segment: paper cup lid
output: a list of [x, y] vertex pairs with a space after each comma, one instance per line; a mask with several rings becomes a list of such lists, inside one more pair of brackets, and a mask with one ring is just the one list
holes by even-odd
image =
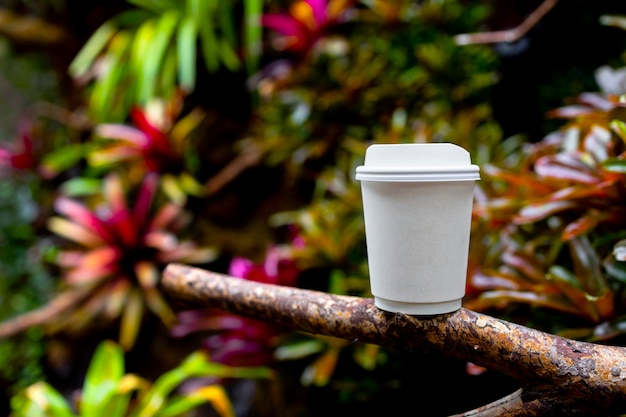
[[366, 151], [364, 165], [356, 168], [356, 180], [367, 181], [399, 182], [462, 181], [474, 181], [480, 179], [478, 166], [471, 164], [469, 152], [457, 145], [450, 143], [410, 143], [408, 144], [375, 144], [368, 147]]

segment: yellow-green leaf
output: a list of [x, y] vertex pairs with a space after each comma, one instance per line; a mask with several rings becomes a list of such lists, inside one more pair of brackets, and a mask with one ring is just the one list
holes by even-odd
[[154, 98], [157, 82], [163, 59], [165, 55], [173, 34], [179, 22], [181, 15], [175, 10], [171, 10], [162, 15], [156, 24], [154, 36], [150, 42], [149, 49], [143, 53], [143, 61], [139, 94], [140, 102], [145, 105], [150, 99]]
[[124, 373], [124, 355], [122, 349], [114, 342], [108, 340], [101, 343], [97, 348], [92, 358], [86, 375], [81, 402], [81, 414], [85, 416], [94, 417], [98, 417], [103, 416], [108, 404], [116, 393], [118, 384]]
[[210, 402], [216, 412], [222, 417], [234, 417], [235, 415], [231, 401], [226, 391], [222, 386], [216, 385], [210, 385], [195, 390], [183, 398], [171, 403], [170, 405], [158, 413], [157, 417], [172, 417], [177, 416], [204, 403]]
[[219, 45], [222, 61], [229, 70], [233, 71], [237, 71], [240, 66], [240, 60], [235, 51], [233, 47], [227, 39], [220, 39]]
[[188, 16], [183, 19], [178, 28], [177, 41], [178, 63], [178, 73], [180, 86], [187, 92], [190, 92], [194, 89], [196, 80], [196, 54], [197, 26], [193, 17]]
[[207, 69], [212, 72], [216, 71], [219, 67], [219, 50], [217, 38], [215, 34], [213, 26], [210, 20], [206, 21], [199, 28], [203, 56]]
[[75, 78], [82, 76], [91, 66], [99, 54], [102, 52], [106, 45], [111, 39], [117, 30], [113, 23], [109, 21], [100, 26], [91, 36], [70, 64], [69, 69], [70, 75]]
[[129, 292], [126, 305], [122, 317], [120, 331], [120, 343], [124, 350], [128, 351], [134, 344], [138, 335], [145, 307], [142, 295], [137, 289]]
[[[119, 117], [114, 110], [119, 107], [115, 106], [115, 100], [120, 91], [121, 84], [125, 77], [127, 70], [124, 60], [130, 38], [129, 34], [124, 32], [118, 32], [114, 37], [111, 45], [105, 58], [105, 68], [104, 73], [95, 85], [90, 96], [89, 109], [96, 120], [115, 120], [116, 116]], [[126, 96], [130, 91], [124, 90]]]

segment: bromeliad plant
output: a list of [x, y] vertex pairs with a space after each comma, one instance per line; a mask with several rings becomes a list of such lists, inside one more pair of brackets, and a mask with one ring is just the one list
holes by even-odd
[[205, 188], [196, 180], [195, 175], [199, 161], [192, 133], [202, 121], [204, 114], [200, 109], [195, 109], [182, 118], [180, 114], [184, 99], [184, 94], [176, 94], [167, 104], [162, 100], [153, 100], [144, 107], [136, 107], [130, 110], [132, 125], [105, 123], [96, 126], [95, 131], [97, 144], [88, 156], [89, 165], [95, 168], [113, 169], [125, 166], [128, 178], [135, 181], [143, 177], [146, 172], [159, 174], [162, 188], [171, 200], [183, 206], [189, 194], [202, 198]]
[[[312, 206], [288, 218], [300, 232], [308, 248], [298, 247], [293, 261], [313, 270], [322, 270], [319, 288], [328, 283], [325, 272], [330, 271], [331, 292], [362, 294], [367, 291], [364, 278], [358, 185], [348, 179], [367, 142], [373, 141], [417, 141], [458, 139], [486, 143], [497, 137], [488, 108], [482, 105], [481, 90], [493, 82], [494, 56], [487, 48], [455, 48], [449, 33], [468, 31], [484, 14], [484, 8], [468, 13], [455, 2], [426, 2], [418, 11], [410, 2], [298, 1], [286, 13], [278, 4], [261, 20], [261, 0], [234, 3], [214, 0], [156, 1], [130, 0], [132, 8], [102, 25], [68, 68], [77, 85], [85, 87], [85, 115], [69, 114], [68, 121], [88, 120], [76, 130], [53, 141], [43, 135], [51, 149], [24, 142], [24, 148], [8, 150], [3, 161], [14, 168], [33, 168], [37, 175], [50, 171], [51, 201], [36, 200], [43, 208], [53, 207], [57, 214], [48, 222], [58, 248], [53, 276], [60, 278], [59, 299], [70, 292], [82, 295], [58, 314], [45, 315], [45, 337], [56, 340], [54, 332], [76, 331], [93, 336], [103, 326], [119, 328], [119, 344], [124, 351], [146, 345], [137, 342], [146, 316], [152, 314], [168, 325], [180, 320], [185, 332], [206, 324], [214, 332], [204, 346], [215, 355], [213, 360], [234, 363], [253, 360], [260, 363], [277, 359], [317, 354], [317, 359], [304, 371], [303, 382], [323, 385], [329, 382], [344, 348], [352, 348], [350, 342], [309, 338], [303, 343], [286, 345], [282, 329], [212, 312], [207, 316], [176, 316], [158, 289], [161, 268], [169, 262], [202, 263], [214, 260], [215, 251], [203, 248], [201, 232], [187, 236], [187, 215], [181, 207], [189, 194], [200, 200], [204, 196], [194, 181], [200, 165], [207, 175], [214, 175], [187, 135], [203, 116], [189, 108], [194, 104], [185, 102], [185, 117], [177, 112], [179, 90], [184, 98], [196, 87], [197, 71], [243, 72], [243, 56], [250, 71], [255, 68], [254, 45], [260, 45], [261, 22], [274, 32], [273, 40], [285, 47], [263, 61], [271, 63], [253, 78], [260, 100], [249, 141], [238, 143], [244, 151], [257, 148], [265, 164], [279, 167], [298, 192], [318, 181]], [[42, 383], [15, 402], [28, 413], [48, 404], [63, 415], [100, 411], [116, 415], [104, 405], [94, 411], [94, 391], [86, 388], [78, 409], [70, 409]], [[98, 393], [125, 402], [132, 391], [129, 407], [143, 394], [135, 378], [123, 378], [117, 370], [115, 395], [104, 384], [98, 384]], [[260, 267], [236, 257], [233, 266], [245, 266], [234, 273], [249, 279], [272, 279], [272, 257]], [[376, 365], [379, 351], [361, 346], [352, 349], [363, 368]], [[280, 283], [293, 284], [293, 269], [286, 269], [278, 277]], [[238, 33], [234, 16], [243, 10], [245, 31]], [[154, 107], [154, 97], [175, 98], [165, 106]], [[291, 58], [285, 78], [281, 78], [282, 57]], [[222, 197], [215, 191], [207, 206]], [[304, 190], [297, 202], [310, 198]]]
[[[489, 145], [500, 139], [500, 132], [493, 120], [485, 93], [494, 84], [497, 59], [492, 51], [483, 47], [459, 48], [449, 34], [467, 30], [487, 15], [487, 9], [478, 6], [465, 9], [456, 2], [428, 2], [417, 8], [409, 0], [388, 4], [382, 2], [296, 1], [288, 13], [266, 15], [262, 20], [287, 47], [253, 79], [260, 104], [251, 128], [254, 144], [267, 153], [267, 164], [287, 164], [293, 179], [300, 175], [315, 179], [326, 164], [332, 164], [338, 151], [348, 142], [406, 142], [447, 141], [458, 143], [471, 150]], [[362, 157], [360, 149], [352, 149], [353, 154]]]
[[279, 50], [285, 50], [300, 54], [307, 54], [315, 43], [327, 33], [324, 33], [345, 18], [345, 14], [354, 4], [355, 0], [297, 0], [290, 5], [288, 13], [267, 13], [263, 15], [261, 21], [262, 25], [275, 31], [277, 35], [273, 40], [273, 46]]
[[[487, 9], [478, 6], [467, 10], [457, 2], [424, 2], [417, 8], [412, 1], [393, 2], [315, 1], [290, 1], [291, 6], [264, 16], [262, 22], [270, 31], [271, 45], [278, 50], [268, 52], [269, 57], [277, 57], [251, 79], [260, 103], [250, 128], [251, 134], [244, 144], [259, 149], [267, 165], [284, 167], [288, 183], [306, 196], [306, 207], [272, 217], [273, 224], [295, 226], [304, 245], [293, 248], [294, 259], [307, 277], [307, 285], [335, 293], [369, 296], [359, 183], [353, 180], [354, 169], [361, 163], [367, 145], [373, 142], [407, 142], [452, 141], [471, 149], [473, 154], [485, 156], [490, 143], [500, 140], [500, 131], [493, 119], [484, 93], [495, 81], [496, 57], [490, 49], [482, 47], [458, 48], [449, 34], [466, 31], [487, 15]], [[322, 385], [330, 383], [341, 358], [351, 354], [360, 368], [371, 369], [386, 356], [376, 348], [321, 339], [309, 340], [301, 344], [284, 342], [277, 350], [279, 357], [294, 357], [299, 350], [318, 357], [303, 374], [302, 382]]]
[[[115, 16], [99, 27], [72, 62], [69, 70], [72, 76], [83, 83], [89, 91], [89, 113], [97, 121], [122, 121], [134, 105], [146, 105], [153, 97], [170, 97], [178, 86], [188, 93], [195, 88], [197, 76], [197, 61], [202, 62], [208, 71], [215, 72], [221, 68], [236, 72], [242, 67], [244, 58], [251, 67], [257, 59], [257, 45], [260, 41], [260, 27], [258, 21], [262, 5], [261, 0], [245, 0], [244, 5], [244, 33], [237, 33], [235, 6], [229, 2], [194, 0], [179, 1], [175, 0], [159, 1], [127, 0], [132, 5], [130, 9]], [[239, 53], [243, 46], [245, 54]]]
[[[195, 332], [201, 331], [214, 333], [207, 336], [203, 341], [203, 348], [207, 350], [215, 362], [221, 363], [232, 366], [251, 366], [266, 365], [273, 362], [273, 354], [286, 330], [274, 324], [243, 317], [221, 311], [217, 309], [203, 309], [199, 310], [182, 311], [178, 314], [179, 322], [172, 330], [172, 334], [177, 337], [183, 337]], [[233, 257], [228, 271], [229, 275], [256, 282], [288, 286], [296, 286], [299, 270], [293, 259], [290, 246], [285, 245], [273, 245], [268, 249], [264, 260], [260, 263], [241, 257]]]
[[179, 417], [196, 415], [191, 413], [206, 404], [210, 404], [215, 412], [222, 417], [234, 417], [235, 413], [227, 393], [223, 386], [214, 384], [198, 387], [185, 393], [179, 390], [180, 385], [188, 379], [211, 376], [225, 378], [271, 378], [271, 373], [267, 368], [257, 367], [231, 367], [213, 362], [204, 353], [197, 351], [189, 355], [181, 364], [152, 381], [134, 374], [125, 374], [124, 353], [122, 348], [114, 342], [105, 340], [97, 348], [87, 371], [82, 391], [78, 392], [72, 403], [46, 381], [36, 382], [11, 399], [11, 417], [47, 416], [52, 417]]
[[[62, 269], [65, 283], [70, 287], [88, 289], [91, 294], [87, 302], [77, 308], [68, 323], [70, 328], [93, 325], [98, 317], [110, 320], [121, 317], [120, 342], [125, 349], [131, 349], [141, 328], [141, 322], [146, 306], [166, 324], [171, 325], [176, 321], [176, 317], [158, 289], [162, 267], [171, 262], [202, 263], [213, 260], [217, 252], [210, 248], [201, 248], [193, 241], [183, 239], [181, 233], [190, 220], [181, 207], [171, 202], [162, 204], [157, 197], [159, 177], [153, 173], [147, 175], [137, 190], [124, 189], [124, 182], [117, 174], [110, 174], [103, 182], [102, 194], [93, 198], [90, 204], [62, 196], [55, 201], [55, 209], [61, 216], [52, 217], [49, 221], [49, 228], [58, 235], [74, 243], [73, 247], [64, 248], [58, 255], [56, 261]], [[129, 201], [131, 191], [136, 191], [134, 202]]]
[[482, 263], [486, 268], [477, 269], [471, 277], [471, 286], [481, 294], [471, 304], [472, 308], [483, 309], [521, 303], [550, 309], [579, 319], [565, 328], [555, 320], [551, 323], [543, 323], [549, 331], [567, 330], [566, 335], [597, 340], [608, 340], [622, 333], [626, 305], [625, 292], [626, 264], [620, 250], [626, 235], [626, 171], [625, 167], [626, 149], [626, 106], [618, 95], [584, 93], [578, 99], [579, 103], [555, 110], [549, 115], [569, 120], [561, 129], [525, 150], [524, 157], [516, 167], [507, 169], [490, 165], [484, 167], [485, 181], [476, 208], [476, 217], [497, 232], [484, 240], [492, 252], [483, 253]]

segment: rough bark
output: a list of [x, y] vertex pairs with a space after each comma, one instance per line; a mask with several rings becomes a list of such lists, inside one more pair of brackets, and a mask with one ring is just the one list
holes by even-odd
[[571, 340], [462, 308], [450, 314], [422, 317], [387, 312], [377, 309], [371, 299], [336, 295], [309, 290], [253, 282], [179, 264], [171, 264], [165, 269], [162, 284], [165, 291], [173, 298], [193, 306], [212, 306], [234, 313], [267, 321], [300, 331], [331, 336], [471, 362], [514, 378], [520, 383], [521, 389], [507, 397], [459, 416], [494, 416], [498, 415], [519, 416], [608, 416], [626, 414], [626, 349]]

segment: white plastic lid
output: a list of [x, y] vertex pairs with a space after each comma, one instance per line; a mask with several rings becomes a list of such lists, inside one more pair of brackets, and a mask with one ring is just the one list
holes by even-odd
[[457, 145], [450, 143], [410, 143], [406, 144], [371, 144], [366, 151], [364, 165], [356, 168], [356, 180], [365, 181], [396, 182], [409, 182], [458, 181], [474, 181], [480, 179], [479, 166], [471, 164], [469, 152]]

